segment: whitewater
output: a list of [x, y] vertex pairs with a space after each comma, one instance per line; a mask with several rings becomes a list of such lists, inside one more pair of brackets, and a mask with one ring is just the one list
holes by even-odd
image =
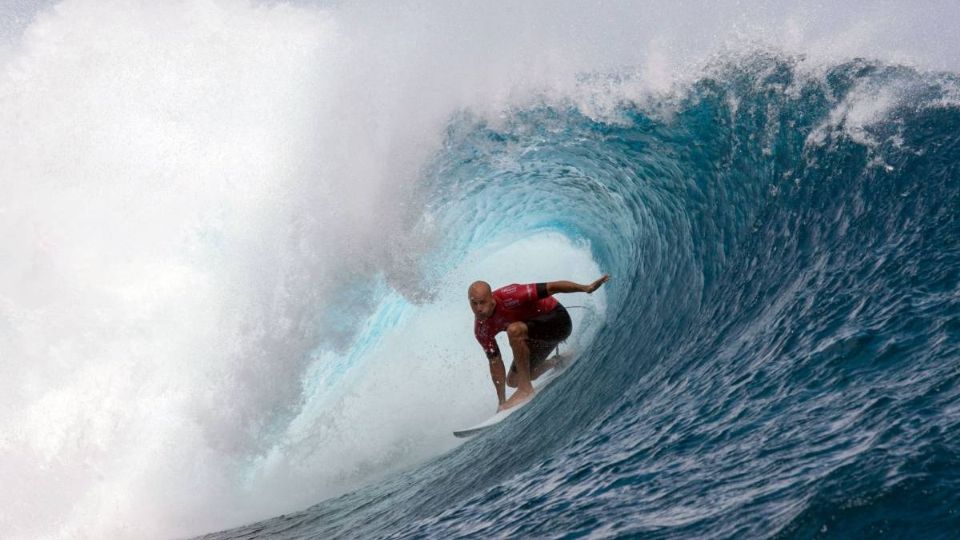
[[[954, 538], [960, 528], [960, 8], [955, 2], [796, 3], [792, 2], [449, 2], [37, 0], [0, 5], [0, 537], [7, 538], [812, 538]], [[464, 442], [451, 433], [491, 416], [497, 403], [465, 294], [470, 282], [591, 281], [604, 272], [613, 279], [596, 294], [561, 296], [573, 316], [575, 363], [529, 405], [494, 430]]]

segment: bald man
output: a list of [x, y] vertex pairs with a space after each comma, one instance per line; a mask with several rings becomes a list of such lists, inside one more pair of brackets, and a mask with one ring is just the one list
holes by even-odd
[[[475, 281], [468, 289], [468, 298], [475, 317], [475, 336], [487, 355], [491, 376], [496, 389], [499, 404], [498, 411], [513, 407], [532, 397], [534, 390], [531, 382], [554, 365], [547, 358], [559, 343], [567, 339], [572, 331], [572, 323], [566, 309], [552, 296], [557, 293], [570, 293], [583, 292], [591, 294], [609, 280], [609, 275], [604, 275], [590, 284], [586, 285], [565, 281], [508, 285], [493, 291], [487, 282]], [[495, 335], [506, 330], [513, 353], [513, 362], [507, 376]], [[505, 385], [517, 389], [508, 400], [505, 396]]]

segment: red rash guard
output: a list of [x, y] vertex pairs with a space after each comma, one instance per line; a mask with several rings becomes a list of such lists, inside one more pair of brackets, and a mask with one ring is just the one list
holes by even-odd
[[540, 284], [542, 296], [538, 295], [538, 284], [511, 284], [498, 289], [492, 293], [496, 303], [496, 307], [492, 316], [485, 320], [475, 319], [475, 336], [489, 358], [499, 356], [500, 352], [495, 339], [495, 335], [505, 330], [510, 323], [529, 320], [552, 311], [558, 304], [557, 299], [547, 295], [545, 284]]

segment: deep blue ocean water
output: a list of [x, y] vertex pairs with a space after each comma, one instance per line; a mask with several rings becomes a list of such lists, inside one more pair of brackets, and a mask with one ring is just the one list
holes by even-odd
[[450, 253], [507, 230], [520, 236], [549, 230], [589, 244], [593, 258], [614, 277], [607, 288], [606, 323], [567, 374], [509, 421], [426, 464], [310, 508], [204, 538], [559, 538], [597, 537], [689, 538], [960, 538], [960, 110], [956, 77], [859, 59], [811, 71], [797, 58], [758, 53], [715, 65], [690, 86], [642, 103], [621, 103], [614, 114], [600, 120], [570, 105], [520, 109], [494, 127], [465, 112], [450, 121], [445, 146], [426, 171], [422, 197], [447, 234], [444, 246]]

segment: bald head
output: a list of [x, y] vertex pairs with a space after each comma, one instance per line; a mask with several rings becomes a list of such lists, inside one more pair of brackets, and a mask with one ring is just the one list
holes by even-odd
[[474, 281], [470, 286], [468, 290], [468, 296], [481, 295], [487, 295], [492, 294], [492, 290], [490, 285], [484, 281]]
[[468, 297], [471, 308], [477, 319], [484, 320], [490, 317], [493, 313], [496, 306], [490, 285], [486, 282], [482, 281], [474, 281], [468, 289]]

